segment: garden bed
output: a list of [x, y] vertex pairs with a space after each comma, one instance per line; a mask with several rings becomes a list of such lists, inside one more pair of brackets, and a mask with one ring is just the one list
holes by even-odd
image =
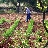
[[[31, 19], [35, 21], [34, 22], [33, 25], [31, 22], [33, 21], [29, 22], [31, 21], [27, 22], [25, 22], [26, 18], [26, 15], [21, 14], [17, 14], [13, 13], [15, 14], [0, 14], [0, 18], [5, 18], [7, 20], [11, 20], [7, 22], [8, 21], [1, 23], [3, 24], [0, 24], [2, 27], [0, 27], [0, 39], [1, 37], [0, 42], [0, 48], [4, 48], [2, 47], [9, 48], [7, 47], [12, 48], [16, 48], [14, 47], [19, 48], [21, 47], [22, 48], [24, 47], [25, 48], [31, 48], [29, 47], [34, 48], [43, 48], [47, 42], [48, 40], [48, 33], [46, 32], [44, 27], [42, 23], [42, 15], [37, 15], [39, 14], [33, 15], [31, 15]], [[5, 31], [8, 32], [7, 30], [13, 25], [15, 20], [18, 20], [16, 19], [20, 19], [20, 21], [17, 27], [14, 28], [16, 29], [12, 32], [11, 36], [10, 36], [6, 38], [3, 36], [2, 35]], [[48, 15], [46, 15], [46, 19], [44, 20], [48, 19]], [[33, 26], [33, 27], [32, 28], [32, 26]], [[7, 33], [6, 32], [6, 34], [7, 34]], [[26, 34], [27, 34], [27, 35], [26, 36]], [[29, 36], [28, 37], [28, 35], [29, 35]]]

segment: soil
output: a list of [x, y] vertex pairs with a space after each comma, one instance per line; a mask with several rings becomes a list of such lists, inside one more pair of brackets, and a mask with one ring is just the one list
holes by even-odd
[[[13, 14], [13, 13], [12, 14], [0, 14], [0, 18], [5, 18], [12, 21], [9, 23], [8, 22], [4, 22], [3, 24], [0, 25], [0, 27], [1, 29], [0, 29], [0, 36], [3, 36], [1, 34], [3, 34], [3, 32], [10, 28], [10, 27], [14, 22], [16, 19], [20, 19], [20, 21], [16, 29], [18, 31], [18, 30], [23, 33], [26, 32], [26, 29], [27, 29], [29, 23], [29, 21], [28, 22], [26, 22], [26, 14], [17, 14], [15, 13]], [[36, 32], [40, 30], [41, 33], [40, 36], [42, 36], [42, 37], [44, 40], [48, 40], [48, 37], [47, 37], [44, 35], [44, 32], [45, 30], [43, 26], [42, 21], [43, 20], [43, 17], [42, 14], [33, 14], [31, 15], [31, 19], [33, 19], [35, 22], [34, 22], [34, 26], [32, 31], [33, 33], [36, 34]], [[32, 47], [35, 48], [36, 46], [35, 46], [35, 42], [33, 42], [33, 40], [36, 40], [36, 37], [35, 36], [32, 36], [32, 35], [29, 37], [28, 41], [29, 40], [29, 45], [30, 45], [30, 47]], [[13, 33], [13, 34], [15, 34], [14, 36], [11, 36], [11, 38], [14, 38], [14, 39], [12, 39], [12, 41], [11, 42], [13, 42], [14, 39], [19, 40], [17, 42], [18, 45], [19, 43], [22, 44], [20, 40], [18, 37], [16, 38], [16, 36], [17, 34]], [[9, 45], [8, 44], [10, 41], [8, 41], [10, 39], [11, 40], [10, 37], [9, 38], [8, 40], [5, 40], [5, 42], [8, 41], [7, 44], [6, 43], [4, 43], [5, 45], [0, 45], [1, 48], [2, 46], [6, 48], [8, 48]], [[48, 20], [48, 14], [46, 14], [45, 20]], [[45, 44], [40, 43], [39, 47], [46, 44]], [[26, 38], [22, 35], [23, 36], [22, 38]], [[1, 38], [0, 41], [3, 39]], [[14, 46], [15, 46], [15, 43], [14, 43]], [[12, 48], [14, 48], [13, 46]], [[3, 30], [6, 29], [6, 30]], [[3, 29], [3, 28], [5, 28]], [[6, 46], [8, 46], [6, 47]], [[21, 30], [21, 31], [20, 30]], [[11, 43], [10, 43], [11, 44]]]

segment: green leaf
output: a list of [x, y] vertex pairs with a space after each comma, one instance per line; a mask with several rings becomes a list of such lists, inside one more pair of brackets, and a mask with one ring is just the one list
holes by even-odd
[[4, 37], [8, 37], [11, 36], [12, 33], [17, 26], [19, 22], [19, 20], [16, 20], [12, 26], [5, 32], [3, 34]]

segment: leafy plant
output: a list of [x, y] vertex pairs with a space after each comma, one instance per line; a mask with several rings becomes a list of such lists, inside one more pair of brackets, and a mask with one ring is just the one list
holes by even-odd
[[14, 48], [11, 46], [9, 46], [9, 48]]
[[30, 20], [30, 22], [26, 31], [26, 35], [29, 36], [32, 32], [34, 21], [32, 20]]
[[25, 39], [20, 40], [22, 41], [22, 46], [26, 48], [28, 48], [29, 47], [28, 42], [28, 41], [29, 40]]
[[42, 34], [41, 33], [39, 29], [36, 33], [38, 35]]
[[11, 20], [5, 19], [6, 22], [11, 22]]
[[39, 36], [37, 39], [38, 42], [42, 42], [42, 37]]
[[48, 33], [46, 32], [45, 31], [45, 36], [48, 37]]
[[0, 24], [1, 24], [6, 21], [6, 22], [10, 22], [10, 20], [6, 20], [5, 18], [1, 18], [0, 20]]
[[31, 32], [32, 34], [33, 25], [34, 21], [31, 19], [27, 29], [25, 34], [24, 34], [26, 37], [26, 39], [21, 39], [22, 45], [24, 48], [30, 48], [29, 44], [27, 43], [29, 42], [27, 38], [29, 35], [30, 37]]
[[1, 23], [5, 22], [5, 18], [1, 18], [0, 20], [0, 24], [3, 24]]
[[45, 20], [44, 22], [46, 26], [46, 27], [48, 31], [48, 20]]
[[12, 33], [17, 26], [19, 22], [19, 20], [16, 20], [12, 26], [5, 32], [3, 34], [4, 38], [5, 37], [11, 36]]

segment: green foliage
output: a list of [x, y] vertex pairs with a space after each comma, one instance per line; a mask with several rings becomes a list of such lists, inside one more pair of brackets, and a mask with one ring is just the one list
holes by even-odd
[[41, 34], [40, 30], [35, 33], [38, 35], [40, 35]]
[[44, 22], [46, 26], [46, 27], [48, 31], [48, 20], [45, 20]]
[[1, 18], [0, 20], [0, 24], [4, 23], [5, 22], [11, 22], [11, 21], [4, 18]]
[[25, 3], [25, 6], [29, 7], [33, 5], [30, 4], [28, 3]]
[[18, 48], [31, 48], [28, 46], [23, 47], [25, 46], [21, 47], [23, 46], [21, 46], [18, 46]]
[[46, 32], [45, 31], [45, 36], [48, 37], [48, 33]]
[[9, 2], [12, 2], [16, 7], [17, 3], [17, 2], [21, 2], [25, 3], [25, 2], [30, 4], [28, 5], [36, 6], [36, 4], [37, 0], [0, 0], [0, 2], [5, 3], [5, 1], [8, 5]]
[[36, 41], [38, 42], [42, 42], [42, 36], [40, 36], [41, 32], [42, 31], [38, 30], [35, 35], [36, 35], [37, 39]]
[[37, 0], [29, 0], [29, 2], [32, 6], [36, 6]]
[[[48, 0], [37, 0], [37, 6], [38, 8], [44, 12], [45, 11], [46, 11], [48, 4]], [[43, 10], [42, 10], [42, 6], [43, 6]], [[41, 1], [41, 2], [40, 3], [40, 1]], [[41, 6], [41, 4], [42, 4], [42, 5]]]
[[27, 39], [23, 39], [21, 40], [22, 42], [22, 46], [25, 48], [29, 48], [28, 41]]
[[37, 0], [20, 0], [20, 2], [26, 3], [24, 5], [28, 7], [32, 6], [36, 7]]
[[37, 2], [37, 6], [35, 7], [38, 7], [41, 11], [42, 9], [42, 7], [40, 7], [40, 3]]
[[1, 23], [5, 22], [5, 18], [1, 18], [0, 20], [0, 24], [3, 24]]
[[32, 33], [33, 25], [34, 21], [31, 19], [27, 29], [26, 32], [27, 37], [28, 36]]
[[38, 42], [42, 42], [42, 37], [39, 36], [37, 39]]
[[4, 1], [5, 0], [0, 0], [0, 3], [3, 3]]
[[5, 37], [11, 36], [12, 33], [17, 26], [19, 22], [19, 20], [16, 20], [12, 26], [5, 32], [3, 34], [4, 38]]
[[26, 48], [30, 48], [29, 44], [27, 43], [29, 42], [27, 37], [30, 36], [31, 32], [32, 34], [33, 25], [34, 21], [31, 19], [29, 23], [28, 27], [25, 33], [23, 35], [27, 38], [24, 39], [23, 37], [22, 39], [20, 35], [20, 39], [22, 43], [22, 45], [18, 46], [18, 48], [22, 48], [22, 47]]
[[11, 20], [5, 19], [5, 21], [9, 23], [10, 21], [11, 23]]
[[41, 0], [44, 6], [47, 6], [48, 4], [48, 0]]
[[5, 11], [5, 13], [15, 13], [15, 10], [11, 9], [12, 10]]
[[9, 48], [14, 48], [11, 46], [9, 46]]

